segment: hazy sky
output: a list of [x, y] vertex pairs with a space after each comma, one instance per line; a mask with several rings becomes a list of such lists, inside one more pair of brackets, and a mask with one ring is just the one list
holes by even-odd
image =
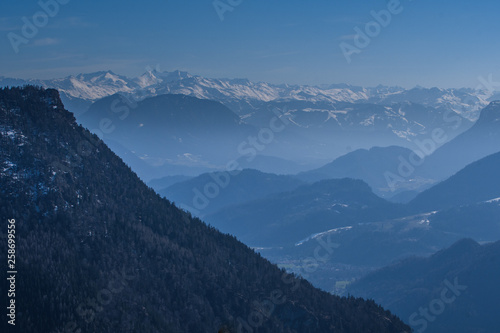
[[[496, 0], [473, 1], [441, 0], [401, 0], [399, 6], [387, 0], [219, 0], [217, 4], [233, 10], [224, 11], [222, 22], [212, 0], [145, 0], [141, 1], [111, 0], [61, 0], [57, 13], [48, 10], [53, 17], [40, 15], [41, 7], [36, 0], [4, 1], [0, 4], [0, 76], [27, 78], [51, 78], [109, 69], [119, 74], [134, 76], [141, 74], [149, 67], [167, 71], [178, 69], [209, 77], [247, 78], [256, 81], [309, 84], [342, 83], [369, 86], [380, 84], [412, 87], [416, 85], [445, 87], [478, 86], [478, 76], [486, 77], [491, 73], [496, 81], [500, 81], [500, 19], [500, 2]], [[389, 2], [394, 7], [389, 24], [370, 24], [370, 41], [359, 39], [349, 65], [339, 45], [343, 42], [354, 47], [355, 27], [365, 32], [365, 24], [374, 20], [370, 12], [387, 10]], [[23, 16], [31, 25], [36, 17], [37, 32], [24, 27]], [[19, 52], [15, 52], [12, 44], [17, 45]], [[40, 0], [49, 3], [56, 0]]]

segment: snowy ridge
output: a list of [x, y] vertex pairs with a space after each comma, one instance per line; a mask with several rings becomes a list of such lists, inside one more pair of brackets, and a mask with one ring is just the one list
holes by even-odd
[[342, 231], [346, 231], [351, 229], [354, 227], [350, 226], [346, 226], [348, 227], [342, 227], [329, 230], [328, 230], [324, 232], [314, 234], [296, 243], [295, 246], [299, 246], [311, 240], [321, 237], [326, 234], [333, 233], [338, 233]]
[[153, 70], [135, 78], [129, 78], [118, 75], [110, 71], [85, 74], [58, 79], [46, 80], [22, 80], [0, 77], [0, 86], [12, 85], [35, 84], [58, 89], [69, 97], [81, 99], [92, 102], [117, 93], [127, 94], [137, 99], [141, 99], [167, 93], [188, 95], [203, 99], [217, 100], [223, 103], [239, 102], [302, 101], [336, 103], [340, 102], [357, 103], [368, 103], [388, 105], [393, 103], [410, 102], [436, 108], [445, 108], [460, 114], [470, 120], [476, 120], [481, 109], [485, 107], [493, 96], [494, 92], [466, 88], [458, 89], [420, 88], [406, 89], [398, 87], [390, 87], [380, 86], [372, 88], [357, 87], [343, 84], [318, 86], [274, 84], [262, 82], [254, 82], [244, 79], [216, 79], [206, 78], [179, 71], [169, 72], [160, 72]]
[[485, 203], [500, 203], [500, 197], [498, 198], [497, 198], [485, 201]]

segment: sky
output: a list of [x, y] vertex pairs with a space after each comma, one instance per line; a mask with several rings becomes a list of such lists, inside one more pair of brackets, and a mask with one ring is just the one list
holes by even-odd
[[[364, 86], [389, 85], [410, 88], [415, 86], [451, 88], [479, 86], [481, 77], [500, 81], [500, 44], [498, 36], [500, 29], [500, 2], [495, 0], [473, 1], [387, 0], [171, 0], [115, 1], [73, 0], [25, 0], [21, 1], [3, 1], [0, 6], [0, 76], [45, 79], [108, 70], [130, 77], [138, 76], [150, 69], [165, 71], [181, 70], [212, 78], [247, 78], [253, 81], [310, 85], [342, 83]], [[371, 13], [381, 13], [378, 22]]]

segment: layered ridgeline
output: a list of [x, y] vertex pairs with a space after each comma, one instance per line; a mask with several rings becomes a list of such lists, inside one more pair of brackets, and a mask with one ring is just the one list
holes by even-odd
[[412, 192], [431, 185], [435, 180], [412, 175], [406, 180], [395, 182], [395, 175], [399, 175], [402, 167], [406, 167], [406, 161], [412, 154], [412, 150], [403, 147], [395, 146], [387, 147], [374, 147], [370, 149], [360, 149], [344, 155], [325, 165], [319, 168], [298, 174], [296, 177], [302, 180], [311, 182], [325, 179], [344, 178], [350, 178], [364, 180], [373, 190], [378, 196], [389, 198], [401, 193], [408, 192]]
[[[470, 238], [482, 242], [497, 241], [500, 237], [500, 204], [500, 183], [497, 174], [500, 167], [500, 152], [486, 157], [469, 165], [455, 175], [424, 192], [407, 205], [392, 204], [376, 196], [364, 182], [353, 180], [326, 180], [237, 205], [223, 207], [219, 211], [206, 216], [206, 220], [221, 230], [233, 234], [247, 244], [258, 248], [266, 258], [304, 276], [316, 286], [329, 291], [342, 292], [336, 285], [348, 282], [375, 268], [384, 266], [412, 255], [429, 255], [463, 238]], [[347, 165], [357, 159], [369, 162], [370, 155], [377, 155], [381, 152], [393, 159], [386, 162], [372, 163], [375, 171], [383, 172], [384, 165], [396, 167], [397, 159], [392, 147], [355, 152], [346, 157]], [[304, 263], [308, 262], [318, 245], [323, 241], [339, 245], [324, 259], [321, 263], [312, 274], [304, 270]], [[356, 169], [353, 162], [352, 170], [360, 174], [371, 175], [364, 163]], [[349, 172], [349, 168], [341, 163], [334, 162], [331, 169]], [[184, 183], [178, 183], [176, 187], [182, 187]], [[221, 197], [225, 189], [221, 189]]]
[[239, 114], [247, 114], [259, 108], [259, 104], [270, 101], [329, 102], [369, 103], [380, 104], [415, 103], [423, 106], [455, 111], [470, 119], [477, 119], [478, 111], [494, 97], [494, 93], [486, 89], [482, 91], [468, 88], [456, 89], [445, 89], [416, 87], [408, 90], [400, 87], [379, 86], [371, 88], [366, 88], [344, 84], [336, 84], [317, 86], [304, 86], [284, 84], [279, 85], [262, 82], [254, 82], [244, 79], [216, 79], [203, 77], [180, 71], [164, 72], [157, 70], [150, 70], [138, 77], [130, 78], [108, 71], [97, 72], [46, 80], [25, 80], [0, 77], [0, 86], [21, 86], [27, 84], [35, 84], [58, 89], [64, 102], [77, 112], [86, 110], [91, 103], [99, 99], [118, 93], [126, 94], [139, 98], [150, 97], [163, 94], [182, 94], [200, 98], [220, 101]]
[[148, 182], [147, 185], [154, 189], [154, 190], [158, 192], [167, 188], [175, 184], [183, 182], [192, 179], [192, 177], [188, 176], [178, 175], [176, 176], [166, 176], [159, 178], [154, 179]]
[[[18, 308], [16, 326], [23, 332], [118, 332], [216, 332], [224, 327], [230, 332], [409, 332], [409, 328], [396, 318], [372, 302], [353, 298], [339, 298], [315, 289], [307, 282], [288, 275], [230, 236], [224, 235], [188, 215], [154, 193], [98, 138], [76, 124], [73, 115], [64, 109], [57, 91], [26, 87], [0, 90], [0, 163], [0, 211], [4, 227], [1, 232], [2, 243], [6, 244], [7, 219], [16, 219], [18, 289], [15, 297]], [[7, 246], [2, 246], [0, 255], [5, 258]], [[0, 291], [3, 296], [7, 294], [5, 282]]]
[[[66, 106], [91, 132], [103, 134], [105, 142], [146, 181], [168, 175], [180, 174], [193, 176], [210, 171], [223, 169], [228, 161], [242, 157], [241, 168], [251, 168], [266, 172], [291, 174], [316, 168], [351, 151], [379, 146], [399, 146], [415, 149], [419, 148], [418, 142], [428, 141], [435, 129], [442, 129], [449, 140], [471, 127], [480, 110], [492, 97], [490, 92], [467, 89], [439, 89], [384, 87], [367, 88], [344, 85], [315, 86], [275, 85], [262, 82], [257, 83], [242, 79], [213, 79], [196, 76], [183, 72], [149, 72], [138, 78], [128, 78], [108, 71], [78, 75], [59, 79], [23, 81], [0, 77], [0, 86], [34, 83], [59, 90]], [[283, 122], [273, 123], [277, 109]], [[244, 133], [244, 124], [251, 125], [250, 133]], [[220, 134], [224, 140], [214, 140], [214, 133]], [[243, 123], [238, 126], [234, 123], [235, 118]], [[259, 141], [251, 141], [249, 137], [259, 137]], [[212, 135], [204, 135], [208, 130]], [[370, 184], [378, 192], [378, 187]]]
[[492, 243], [481, 246], [477, 243], [469, 239], [464, 239], [441, 251], [427, 258], [415, 258], [387, 267], [367, 276], [356, 282], [348, 288], [351, 294], [371, 298], [392, 310], [408, 322], [416, 332], [427, 332], [431, 333], [448, 332], [466, 333], [473, 332], [497, 332], [500, 322], [498, 316], [498, 300], [500, 296], [500, 289], [498, 285], [498, 278], [500, 274], [500, 242]]
[[[360, 149], [344, 155], [321, 167], [310, 171], [300, 173], [297, 177], [305, 181], [314, 181], [325, 179], [348, 177], [363, 180], [369, 184], [377, 195], [388, 198], [394, 201], [408, 202], [419, 193], [440, 181], [445, 180], [469, 164], [494, 153], [500, 152], [500, 102], [492, 102], [481, 111], [479, 119], [471, 128], [455, 138], [445, 143], [450, 138], [449, 129], [437, 126], [434, 133], [427, 138], [414, 140], [417, 144], [414, 151], [410, 149], [396, 146], [382, 147], [374, 147], [370, 149]], [[462, 122], [460, 118], [448, 116], [451, 122], [456, 126]], [[482, 171], [476, 170], [469, 170], [469, 174], [476, 171], [479, 177]], [[433, 197], [434, 202], [442, 201]], [[472, 180], [470, 185], [477, 187]], [[487, 171], [491, 175], [491, 170]]]
[[226, 172], [220, 172], [206, 173], [194, 178], [181, 182], [176, 183], [157, 192], [199, 217], [215, 212], [223, 208], [253, 200], [265, 198], [269, 195], [292, 190], [304, 184], [301, 181], [291, 176], [270, 174], [250, 169], [243, 170], [230, 173]]
[[481, 111], [479, 118], [473, 126], [468, 130], [442, 146], [426, 159], [422, 167], [418, 172], [430, 177], [441, 180], [449, 177], [471, 163], [489, 155], [500, 151], [500, 101], [493, 101]]
[[354, 225], [364, 222], [372, 222], [404, 215], [405, 209], [402, 205], [391, 203], [375, 195], [364, 181], [346, 178], [320, 181], [310, 185], [304, 185], [290, 191], [286, 191], [237, 205], [227, 207], [206, 216], [207, 222], [223, 231], [235, 235], [246, 244], [259, 247], [265, 247], [292, 246], [313, 235], [333, 229], [342, 228], [350, 229]]
[[438, 210], [486, 201], [500, 198], [500, 177], [498, 176], [500, 164], [500, 150], [499, 152], [483, 158], [467, 166], [451, 177], [431, 188], [419, 194], [415, 199], [410, 202], [410, 206], [416, 211], [425, 211]]
[[284, 143], [277, 137], [283, 133], [284, 126], [281, 121], [269, 122], [264, 132], [246, 123], [235, 113], [219, 102], [190, 96], [169, 94], [146, 98], [139, 101], [116, 94], [99, 100], [92, 104], [86, 112], [77, 117], [78, 122], [100, 137], [144, 180], [179, 174], [193, 176], [209, 171], [223, 169], [230, 161], [236, 161], [241, 168], [256, 168], [266, 171], [278, 173], [294, 173], [304, 170], [303, 166], [282, 158], [268, 155], [274, 152], [293, 151], [295, 147], [306, 145], [306, 139], [294, 138], [294, 143]]
[[[255, 132], [251, 126], [243, 124], [238, 116], [222, 104], [216, 102], [183, 95], [164, 95], [153, 97], [137, 102], [117, 94], [102, 99], [93, 104], [86, 113], [77, 118], [81, 124], [99, 136], [127, 162], [133, 165], [135, 171], [144, 179], [185, 172], [194, 169], [190, 174], [194, 175], [226, 163], [237, 154], [237, 143], [244, 141], [247, 136]], [[150, 170], [133, 159], [139, 157], [142, 162], [158, 170], [152, 175]], [[121, 149], [116, 151], [114, 145], [119, 145]]]

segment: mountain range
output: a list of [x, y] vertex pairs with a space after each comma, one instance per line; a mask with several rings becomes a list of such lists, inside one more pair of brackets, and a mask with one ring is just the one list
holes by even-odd
[[206, 221], [220, 230], [235, 235], [245, 243], [256, 247], [271, 247], [292, 246], [315, 234], [338, 228], [351, 228], [353, 224], [387, 219], [398, 215], [403, 215], [403, 207], [380, 198], [373, 193], [367, 184], [362, 181], [345, 178], [320, 181], [310, 185], [304, 185], [289, 191], [285, 191], [237, 205], [229, 206], [205, 217]]
[[[243, 79], [210, 79], [180, 71], [168, 72], [150, 71], [139, 77], [129, 78], [107, 71], [50, 80], [22, 80], [0, 77], [0, 86], [32, 84], [58, 89], [64, 102], [80, 123], [91, 124], [90, 131], [99, 130], [102, 119], [106, 125], [111, 112], [115, 118], [131, 114], [131, 118], [107, 124], [112, 128], [117, 127], [123, 132], [131, 131], [130, 125], [137, 126], [151, 122], [151, 113], [137, 111], [134, 107], [154, 104], [161, 95], [184, 95], [183, 104], [164, 103], [156, 112], [174, 113], [180, 118], [180, 109], [194, 116], [195, 123], [208, 116], [192, 105], [194, 100], [209, 100], [220, 103], [219, 109], [226, 108], [234, 113], [231, 117], [239, 118], [240, 126], [249, 129], [251, 133], [244, 136], [231, 136], [230, 141], [235, 144], [224, 154], [249, 159], [248, 150], [242, 146], [248, 137], [261, 137], [259, 148], [253, 150], [264, 162], [243, 165], [248, 168], [258, 168], [265, 172], [277, 172], [284, 165], [290, 165], [286, 172], [293, 173], [315, 168], [345, 154], [358, 149], [369, 149], [375, 146], [399, 146], [418, 150], [418, 142], [430, 138], [434, 129], [442, 129], [446, 135], [445, 143], [468, 129], [479, 116], [480, 111], [494, 95], [488, 91], [478, 91], [470, 89], [440, 89], [385, 87], [365, 88], [340, 84], [325, 86], [278, 85], [261, 82], [256, 83]], [[125, 137], [115, 140], [118, 133], [95, 132], [105, 139], [106, 143], [121, 146], [124, 152], [120, 157], [133, 156], [143, 159], [147, 156], [145, 163], [157, 171], [137, 171], [144, 180], [148, 174], [155, 174], [154, 179], [182, 172], [178, 166], [187, 163], [196, 164], [196, 169], [186, 171], [185, 175], [194, 175], [203, 172], [223, 169], [224, 162], [196, 154], [209, 148], [203, 137], [183, 138], [174, 130], [179, 120], [179, 127], [184, 129], [181, 119], [175, 117], [168, 119], [158, 119], [158, 126], [172, 129], [165, 134], [173, 139], [192, 140], [192, 146], [180, 141], [176, 146], [169, 145], [180, 154], [162, 156], [161, 150], [153, 152], [161, 158], [151, 158], [148, 152], [129, 149]], [[188, 132], [193, 133], [201, 129], [192, 123]], [[209, 121], [203, 131], [213, 131]], [[279, 126], [274, 121], [277, 116], [280, 121]], [[269, 128], [279, 129], [270, 134]], [[131, 135], [139, 130], [134, 128]]]
[[[406, 203], [412, 200], [421, 192], [452, 176], [466, 165], [493, 153], [500, 152], [500, 140], [496, 140], [500, 133], [500, 103], [492, 102], [482, 111], [479, 119], [474, 126], [457, 137], [441, 146], [433, 140], [429, 139], [422, 141], [419, 149], [413, 150], [399, 146], [375, 147], [368, 149], [359, 149], [341, 156], [319, 168], [299, 173], [294, 177], [304, 182], [311, 183], [321, 180], [340, 178], [347, 178], [360, 179], [366, 182], [377, 195], [398, 202]], [[494, 173], [494, 165], [492, 170], [480, 170], [479, 165], [475, 168], [471, 166], [472, 170], [462, 177], [468, 184], [456, 185], [456, 188], [445, 193], [436, 194], [430, 201], [434, 206], [442, 204], [459, 195], [464, 199], [468, 198], [470, 203], [488, 199], [495, 191]], [[182, 203], [187, 204], [194, 197], [176, 197], [176, 192], [183, 193], [192, 192], [192, 183], [181, 183], [176, 186], [175, 190], [163, 193], [180, 199]], [[483, 178], [484, 184], [476, 183], [473, 177], [481, 177], [485, 171], [491, 178]], [[466, 192], [465, 188], [476, 189], [482, 197], [471, 196]], [[458, 183], [453, 180], [449, 180], [430, 191], [436, 191], [450, 182]], [[437, 196], [444, 196], [442, 200], [437, 200]], [[485, 192], [485, 188], [490, 188], [490, 192]], [[460, 154], [455, 153], [460, 150]]]
[[[0, 209], [3, 221], [15, 220], [16, 229], [17, 277], [16, 304], [20, 304], [17, 325], [22, 332], [86, 331], [91, 332], [233, 332], [237, 331], [284, 332], [409, 332], [409, 328], [398, 319], [373, 302], [354, 298], [333, 296], [312, 287], [309, 283], [278, 268], [229, 235], [225, 235], [179, 209], [141, 182], [137, 175], [96, 136], [77, 124], [73, 115], [65, 109], [56, 90], [29, 87], [0, 89]], [[6, 280], [0, 286], [0, 292], [6, 296], [8, 286]], [[7, 247], [3, 246], [0, 254], [6, 258]], [[2, 231], [1, 237], [7, 245], [7, 235]]]
[[[344, 84], [336, 84], [316, 86], [308, 86], [281, 84], [273, 84], [262, 82], [252, 82], [246, 79], [210, 79], [180, 71], [162, 72], [155, 70], [149, 70], [138, 77], [130, 78], [107, 71], [76, 75], [63, 78], [44, 80], [32, 79], [28, 80], [0, 77], [0, 86], [16, 86], [31, 84], [57, 88], [61, 93], [63, 101], [72, 104], [78, 101], [82, 104], [95, 102], [100, 99], [117, 93], [121, 93], [134, 96], [141, 99], [162, 94], [180, 94], [193, 96], [202, 99], [218, 100], [226, 104], [234, 104], [233, 110], [239, 114], [247, 114], [243, 111], [250, 103], [257, 102], [281, 101], [336, 102], [388, 104], [406, 102], [410, 102], [435, 108], [447, 108], [456, 112], [473, 121], [477, 119], [480, 109], [487, 105], [488, 101], [494, 94], [488, 90], [427, 88], [419, 87], [408, 89], [397, 87], [378, 86], [371, 88], [366, 88]], [[236, 105], [240, 105], [239, 112]]]
[[[317, 286], [329, 291], [341, 292], [333, 287], [339, 281], [350, 281], [368, 272], [413, 255], [429, 255], [465, 237], [471, 237], [478, 241], [489, 242], [500, 239], [500, 225], [498, 219], [500, 212], [498, 185], [496, 173], [500, 165], [497, 153], [471, 164], [455, 175], [423, 192], [415, 199], [405, 205], [391, 203], [375, 196], [365, 182], [346, 179], [342, 180], [325, 180], [309, 185], [302, 185], [291, 191], [283, 192], [236, 205], [229, 205], [212, 214], [206, 216], [206, 220], [223, 231], [233, 234], [248, 244], [257, 248], [265, 257], [298, 274], [304, 275]], [[303, 271], [304, 261], [310, 260], [318, 245], [327, 243], [339, 245], [321, 263], [313, 275]]]
[[[236, 285], [256, 286], [263, 276], [270, 276], [266, 284], [284, 287], [272, 278], [284, 273], [230, 236], [219, 233], [215, 228], [235, 236], [283, 269], [303, 277], [325, 290], [344, 295], [352, 282], [384, 266], [413, 255], [430, 255], [467, 236], [486, 243], [500, 239], [498, 185], [500, 103], [492, 102], [486, 106], [473, 126], [449, 137], [447, 130], [455, 127], [445, 111], [418, 104], [396, 101], [421, 111], [414, 114], [400, 113], [407, 120], [425, 116], [428, 126], [422, 127], [429, 137], [414, 138], [417, 149], [399, 146], [360, 148], [335, 159], [322, 167], [292, 175], [279, 175], [241, 168], [255, 160], [270, 167], [293, 161], [292, 168], [299, 167], [299, 159], [285, 153], [277, 157], [276, 151], [296, 148], [298, 156], [308, 150], [316, 156], [314, 141], [326, 142], [345, 131], [344, 141], [354, 136], [369, 144], [370, 130], [384, 141], [384, 126], [377, 126], [376, 115], [368, 130], [358, 122], [360, 115], [390, 114], [399, 104], [388, 106], [337, 101], [336, 107], [350, 105], [349, 112], [340, 113], [350, 129], [326, 125], [321, 121], [302, 126], [308, 119], [302, 118], [303, 109], [290, 110], [283, 101], [268, 101], [265, 107], [271, 118], [268, 129], [275, 139], [264, 144], [264, 130], [251, 118], [263, 116], [259, 112], [244, 116], [220, 102], [185, 95], [165, 94], [139, 99], [120, 94], [103, 97], [78, 116], [80, 123], [91, 129], [95, 136], [76, 123], [72, 114], [66, 111], [56, 90], [27, 87], [1, 90], [2, 167], [1, 171], [3, 214], [16, 213], [21, 221], [37, 221], [36, 225], [20, 223], [20, 232], [40, 241], [23, 244], [23, 251], [34, 255], [20, 261], [21, 266], [44, 261], [35, 255], [39, 251], [51, 253], [46, 247], [55, 242], [63, 249], [57, 262], [71, 268], [70, 273], [56, 269], [47, 272], [43, 266], [33, 268], [33, 284], [23, 280], [29, 290], [38, 290], [40, 285], [56, 288], [46, 281], [59, 280], [75, 281], [73, 276], [93, 276], [82, 282], [91, 295], [69, 283], [74, 300], [59, 296], [45, 315], [52, 319], [59, 310], [61, 320], [83, 326], [80, 300], [91, 296], [112, 272], [119, 271], [117, 265], [108, 265], [112, 271], [95, 270], [106, 262], [121, 262], [131, 266], [143, 261], [147, 271], [161, 271], [185, 293], [173, 294], [162, 286], [158, 275], [148, 273], [147, 278], [156, 291], [146, 295], [154, 301], [150, 306], [167, 309], [168, 315], [144, 307], [154, 320], [143, 322], [137, 328], [149, 330], [161, 329], [168, 325], [182, 331], [182, 323], [167, 321], [178, 317], [190, 323], [190, 331], [203, 331], [203, 327], [237, 327], [241, 322], [245, 302], [226, 300]], [[316, 306], [333, 301], [349, 317], [349, 305], [358, 304], [370, 308], [375, 305], [349, 297], [330, 300], [308, 285], [304, 292], [315, 294], [313, 303], [296, 293], [297, 300], [262, 326], [280, 325], [282, 331], [311, 331], [311, 319], [331, 316]], [[220, 288], [220, 280], [209, 269], [222, 266], [221, 275], [232, 280], [220, 297], [201, 292], [199, 281], [186, 278], [194, 266], [214, 288]], [[193, 297], [197, 299], [197, 313], [207, 309], [216, 316], [180, 317], [168, 309], [168, 303], [180, 308], [191, 306]], [[243, 282], [232, 267], [238, 260], [261, 267]], [[117, 317], [97, 313], [94, 308], [90, 329], [112, 330], [105, 324]], [[211, 259], [196, 261], [193, 250], [210, 255], [220, 244], [225, 244], [218, 252], [233, 252], [233, 257], [211, 255]], [[304, 302], [312, 315], [305, 320], [288, 321], [285, 317], [299, 315], [296, 302]], [[129, 167], [142, 173], [141, 178], [159, 178], [150, 183], [167, 198], [163, 199], [143, 184]], [[144, 300], [119, 296], [120, 312], [130, 309]], [[167, 199], [174, 200], [211, 224], [207, 226], [189, 214], [179, 210]], [[408, 204], [395, 204], [376, 195], [390, 197], [390, 193], [407, 197]], [[345, 324], [318, 318], [315, 325], [323, 330]], [[43, 315], [29, 311], [26, 329], [39, 324]], [[208, 209], [199, 214], [191, 209], [195, 198], [203, 199]], [[43, 303], [42, 294], [30, 301], [22, 294], [24, 302], [36, 307]], [[432, 121], [442, 117], [449, 127], [429, 127]], [[190, 166], [189, 176], [174, 176], [177, 171]], [[394, 190], [392, 181], [399, 177], [406, 181]], [[107, 147], [106, 142], [128, 163], [129, 168]], [[290, 132], [270, 131], [279, 123]], [[171, 258], [182, 248], [182, 263]], [[43, 297], [53, 298], [63, 293], [60, 289]], [[155, 256], [167, 268], [162, 271], [154, 260]], [[251, 292], [246, 289], [241, 293], [247, 301]], [[294, 101], [302, 105], [324, 101]], [[122, 324], [119, 329], [131, 329], [130, 324]], [[455, 113], [451, 119], [465, 121]], [[376, 330], [383, 330], [383, 325], [376, 322]], [[132, 283], [135, 296], [139, 285]], [[138, 322], [132, 315], [126, 322]], [[405, 292], [411, 289], [406, 285], [400, 288]], [[396, 318], [389, 325], [399, 325]], [[264, 295], [272, 290], [260, 289]], [[43, 250], [31, 248], [34, 243]]]
[[[468, 165], [491, 154], [500, 152], [500, 102], [492, 102], [481, 111], [479, 118], [473, 126], [455, 138], [445, 143], [441, 136], [446, 136], [445, 131], [439, 128], [431, 137], [418, 142], [418, 148], [412, 149], [397, 146], [381, 147], [374, 147], [370, 149], [360, 149], [342, 156], [319, 168], [300, 173], [296, 176], [302, 180], [311, 182], [323, 179], [349, 177], [363, 180], [369, 184], [377, 195], [388, 198], [401, 197], [403, 202], [408, 202], [424, 190], [450, 177]], [[483, 171], [489, 173], [493, 178], [492, 171], [480, 170], [476, 169], [463, 178], [472, 177], [473, 172], [477, 177]], [[470, 185], [477, 188], [482, 184], [475, 184], [469, 179]], [[434, 199], [435, 203], [439, 202], [443, 203], [446, 199], [440, 200]]]
[[[139, 102], [131, 101], [120, 95], [113, 95], [104, 98], [91, 105], [88, 111], [79, 117], [79, 121], [82, 125], [101, 136], [106, 143], [117, 143], [150, 166], [159, 166], [165, 175], [173, 174], [176, 165], [187, 168], [202, 168], [206, 169], [220, 167], [235, 155], [230, 155], [230, 151], [237, 151], [233, 141], [227, 141], [228, 136], [237, 142], [242, 141], [252, 132], [252, 127], [241, 122], [239, 117], [226, 107], [219, 103], [183, 95], [161, 95], [145, 99]], [[146, 174], [142, 169], [136, 169], [141, 175]]]

